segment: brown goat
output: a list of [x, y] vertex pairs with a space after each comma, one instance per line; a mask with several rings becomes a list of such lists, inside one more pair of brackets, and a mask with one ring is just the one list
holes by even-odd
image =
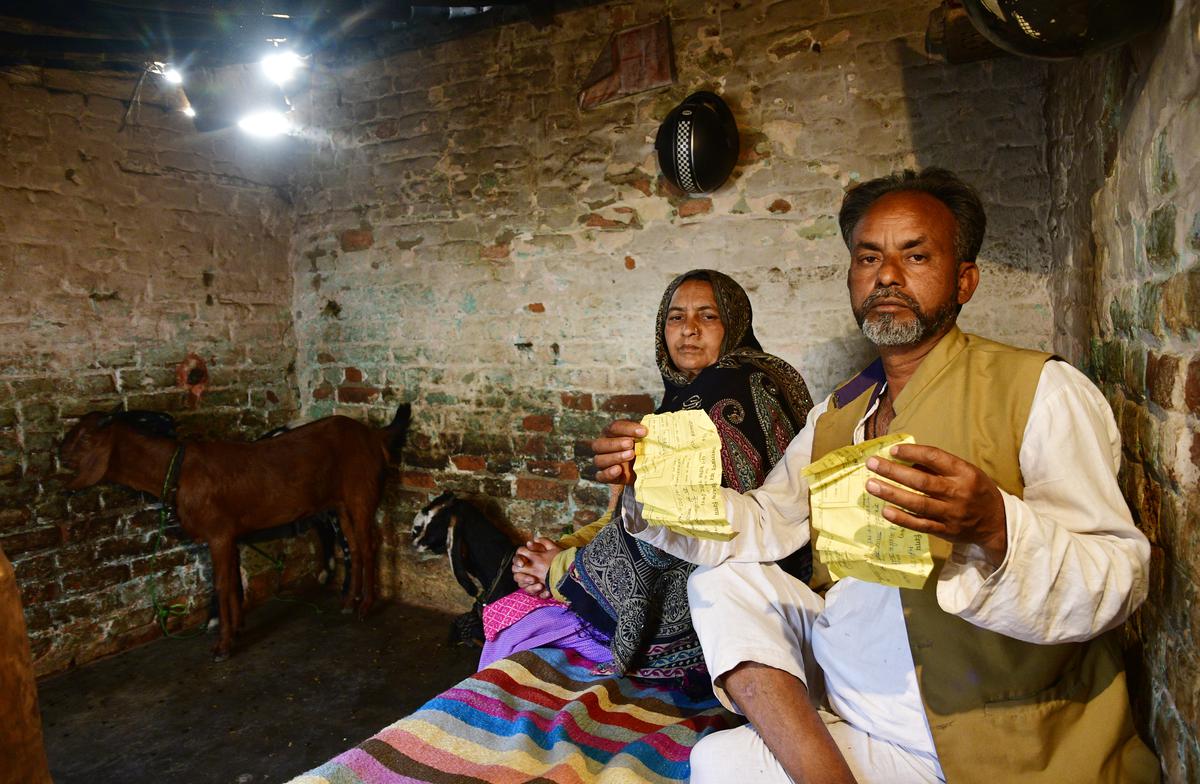
[[[186, 445], [178, 471], [178, 488], [175, 501], [179, 521], [186, 534], [209, 545], [220, 608], [221, 637], [213, 650], [216, 661], [229, 656], [235, 631], [241, 626], [242, 612], [235, 582], [238, 578], [236, 539], [247, 532], [284, 524], [314, 513], [336, 508], [351, 553], [351, 583], [346, 606], [356, 602], [360, 617], [367, 613], [375, 598], [375, 544], [373, 523], [381, 495], [385, 466], [397, 457], [406, 437], [411, 415], [410, 405], [401, 404], [392, 423], [379, 431], [342, 415], [323, 418], [270, 439], [251, 442], [191, 442]], [[62, 463], [77, 473], [66, 486], [73, 491], [107, 480], [160, 497], [169, 467], [180, 443], [172, 439], [144, 434], [114, 415], [93, 411], [81, 418], [62, 441]]]

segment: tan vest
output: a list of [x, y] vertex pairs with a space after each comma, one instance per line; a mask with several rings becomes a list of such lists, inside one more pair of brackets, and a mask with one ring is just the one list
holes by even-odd
[[[936, 578], [951, 548], [946, 541], [930, 537], [936, 567], [922, 590], [900, 590], [909, 640], [924, 705], [943, 770], [949, 782], [1157, 782], [1158, 762], [1138, 737], [1131, 721], [1121, 651], [1113, 632], [1086, 643], [1036, 645], [985, 630], [941, 610], [936, 597]], [[894, 403], [895, 415], [888, 432], [911, 433], [918, 443], [936, 446], [979, 466], [1006, 492], [1022, 498], [1024, 487], [1019, 464], [1019, 452], [1028, 415], [1047, 354], [1017, 349], [952, 329], [927, 356]], [[817, 420], [812, 459], [849, 444], [884, 375], [878, 362], [833, 393], [829, 411]]]

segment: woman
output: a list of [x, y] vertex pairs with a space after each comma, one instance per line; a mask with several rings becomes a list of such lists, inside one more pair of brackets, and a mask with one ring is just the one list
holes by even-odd
[[[701, 687], [708, 683], [699, 644], [691, 624], [686, 591], [687, 577], [695, 567], [632, 538], [616, 518], [603, 520], [556, 543], [541, 538], [519, 549], [514, 559], [513, 574], [522, 590], [488, 606], [484, 614], [487, 637], [480, 667], [514, 652], [547, 645], [573, 650], [596, 662], [595, 673], [674, 679]], [[694, 270], [676, 278], [665, 291], [658, 312], [655, 336], [657, 361], [666, 388], [658, 413], [697, 409], [707, 411], [721, 437], [722, 485], [744, 492], [760, 485], [802, 425], [812, 404], [803, 379], [788, 363], [763, 351], [753, 332], [751, 304], [744, 290], [728, 276], [712, 270]], [[807, 547], [789, 565], [789, 571], [806, 580], [812, 565]]]

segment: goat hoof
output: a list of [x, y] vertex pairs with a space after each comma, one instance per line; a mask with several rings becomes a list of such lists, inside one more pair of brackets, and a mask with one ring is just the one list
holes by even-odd
[[213, 652], [213, 662], [216, 663], [224, 662], [230, 658], [230, 652]]
[[220, 623], [218, 618], [214, 618], [209, 620], [206, 626], [206, 632], [210, 634], [216, 632], [219, 628]]

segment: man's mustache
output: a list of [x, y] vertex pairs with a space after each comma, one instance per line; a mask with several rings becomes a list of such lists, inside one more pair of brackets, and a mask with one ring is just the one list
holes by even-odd
[[916, 300], [902, 291], [896, 288], [877, 288], [870, 294], [864, 300], [860, 307], [863, 313], [881, 300], [890, 300], [899, 302], [912, 310], [917, 314], [921, 313], [920, 307]]

